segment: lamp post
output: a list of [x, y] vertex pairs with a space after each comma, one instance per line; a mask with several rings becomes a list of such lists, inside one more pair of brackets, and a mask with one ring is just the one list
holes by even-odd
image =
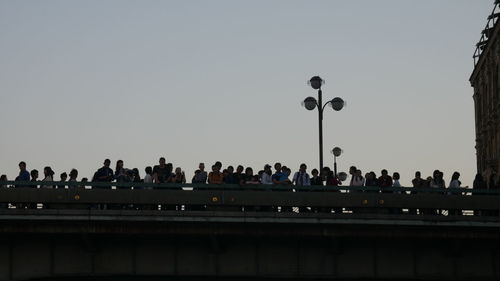
[[333, 148], [331, 152], [334, 156], [334, 174], [336, 178], [337, 176], [337, 167], [336, 158], [340, 156], [342, 153], [343, 152], [341, 148], [337, 147]]
[[319, 131], [319, 159], [320, 173], [323, 169], [323, 130], [322, 126], [323, 116], [323, 112], [326, 105], [330, 104], [332, 108], [336, 111], [340, 111], [344, 106], [344, 102], [340, 97], [336, 97], [328, 101], [324, 104], [322, 102], [322, 92], [321, 87], [324, 83], [324, 80], [318, 76], [315, 76], [310, 79], [308, 83], [313, 89], [318, 90], [318, 97], [317, 101], [314, 97], [306, 97], [302, 103], [304, 107], [308, 110], [313, 110], [316, 108], [318, 109]]

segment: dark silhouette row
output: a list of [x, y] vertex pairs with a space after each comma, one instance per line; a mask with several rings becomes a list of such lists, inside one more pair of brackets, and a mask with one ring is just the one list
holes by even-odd
[[[318, 190], [318, 186], [324, 186], [323, 190], [339, 190], [327, 188], [344, 185], [355, 187], [367, 187], [357, 192], [408, 193], [414, 194], [421, 190], [435, 189], [440, 190], [447, 188], [441, 171], [435, 170], [433, 175], [423, 179], [420, 172], [416, 172], [412, 184], [414, 189], [410, 191], [401, 191], [400, 176], [398, 172], [394, 172], [391, 177], [386, 169], [382, 170], [378, 178], [374, 172], [367, 173], [362, 177], [362, 171], [353, 166], [349, 168], [350, 180], [345, 172], [337, 175], [326, 166], [320, 173], [316, 168], [312, 170], [309, 176], [306, 164], [301, 164], [299, 169], [290, 179], [291, 169], [278, 163], [274, 163], [274, 173], [270, 165], [265, 165], [264, 169], [255, 174], [252, 168], [239, 165], [235, 169], [231, 165], [222, 170], [222, 162], [217, 162], [212, 165], [210, 172], [206, 173], [204, 163], [200, 163], [191, 180], [192, 184], [206, 184], [273, 185], [277, 190], [299, 191]], [[111, 161], [107, 158], [101, 167], [93, 175], [91, 182], [101, 182], [105, 183], [118, 182], [140, 182], [152, 184], [143, 186], [138, 185], [133, 189], [153, 189], [155, 184], [166, 184], [170, 183], [185, 184], [187, 180], [185, 174], [180, 167], [173, 169], [172, 163], [167, 163], [165, 157], [160, 157], [158, 165], [146, 167], [144, 179], [140, 177], [138, 168], [130, 169], [125, 168], [122, 160], [117, 160], [114, 172], [110, 167]], [[43, 184], [43, 182], [53, 182], [55, 172], [48, 166], [43, 169], [43, 177], [38, 188], [84, 188], [91, 185], [78, 183], [78, 170], [72, 169], [69, 174], [60, 173], [60, 180], [57, 185]], [[38, 171], [34, 169], [29, 172], [25, 162], [19, 162], [19, 174], [15, 180], [35, 182], [39, 180]], [[479, 174], [474, 181], [473, 189], [498, 189], [498, 180], [493, 177], [487, 184]], [[462, 194], [453, 190], [461, 187], [460, 174], [456, 171], [452, 176], [446, 194]], [[444, 214], [441, 210], [410, 210], [403, 211], [412, 214]], [[302, 206], [298, 211], [303, 212], [311, 212], [326, 211]], [[111, 185], [97, 185], [92, 188], [105, 189], [110, 189]], [[462, 211], [454, 210], [449, 210], [448, 215], [459, 215]], [[346, 211], [336, 208], [330, 208], [328, 212], [344, 212]], [[37, 208], [32, 205], [17, 205], [18, 208]], [[130, 189], [130, 186], [117, 185], [116, 189]], [[401, 209], [388, 210], [392, 213], [404, 213]], [[180, 206], [168, 207], [178, 210], [187, 208]], [[7, 181], [7, 177], [2, 174], [0, 181]], [[38, 187], [34, 185], [15, 186], [17, 187]], [[88, 178], [81, 178], [82, 183], [88, 182]], [[282, 211], [286, 211], [286, 209], [277, 208]]]

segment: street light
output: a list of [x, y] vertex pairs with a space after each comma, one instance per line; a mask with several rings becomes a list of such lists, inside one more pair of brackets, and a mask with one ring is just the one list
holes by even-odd
[[322, 128], [323, 114], [324, 109], [329, 103], [335, 111], [341, 110], [344, 106], [344, 100], [338, 97], [328, 101], [324, 105], [322, 102], [322, 92], [321, 87], [324, 83], [324, 80], [318, 76], [315, 76], [310, 79], [308, 83], [313, 89], [318, 90], [318, 97], [317, 101], [314, 97], [307, 97], [301, 104], [308, 110], [313, 110], [316, 108], [318, 109], [319, 131], [319, 153], [320, 171], [324, 170], [323, 169], [323, 132]]
[[340, 156], [342, 153], [343, 152], [341, 148], [337, 147], [333, 148], [331, 152], [334, 156], [334, 174], [336, 178], [337, 176], [337, 167], [336, 158]]

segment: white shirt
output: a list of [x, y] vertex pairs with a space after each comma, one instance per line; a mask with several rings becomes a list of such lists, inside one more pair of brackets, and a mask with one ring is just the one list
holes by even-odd
[[144, 176], [144, 183], [153, 183], [153, 179], [151, 175], [147, 174]]
[[[460, 188], [460, 181], [458, 180], [452, 180], [450, 183], [449, 188]], [[460, 194], [462, 193], [458, 193], [454, 191], [453, 192], [449, 191], [448, 190], [447, 194]]]
[[454, 180], [450, 182], [449, 188], [459, 188], [460, 186], [460, 182], [458, 180]]
[[[153, 183], [153, 179], [151, 175], [147, 174], [144, 177], [143, 181], [145, 182], [143, 183]], [[153, 189], [152, 186], [148, 186], [150, 187], [144, 187], [144, 189]]]
[[[52, 176], [47, 176], [41, 181], [53, 181], [53, 180]], [[40, 186], [40, 188], [53, 188], [53, 186], [47, 185], [44, 185]]]
[[358, 177], [354, 176], [352, 179], [352, 180], [350, 185], [353, 186], [364, 186], [365, 182], [365, 179], [362, 177]]
[[273, 184], [272, 180], [272, 176], [264, 172], [263, 174], [262, 172], [261, 179], [261, 183], [264, 184], [270, 185]]
[[[393, 182], [392, 188], [393, 187], [401, 187], [401, 185], [399, 181], [399, 180], [394, 179]], [[398, 190], [399, 191], [395, 191], [395, 193], [399, 194], [403, 193], [402, 192]]]
[[310, 186], [310, 178], [308, 174], [306, 173], [297, 172], [294, 174], [293, 181], [294, 183], [299, 186]]

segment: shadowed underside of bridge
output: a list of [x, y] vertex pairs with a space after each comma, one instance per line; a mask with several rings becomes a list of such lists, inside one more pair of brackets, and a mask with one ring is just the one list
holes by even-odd
[[366, 214], [343, 216], [311, 214], [212, 212], [185, 212], [181, 215], [177, 212], [134, 211], [34, 210], [7, 210], [1, 212], [0, 238], [0, 280], [76, 280], [190, 280], [279, 280], [283, 279], [310, 280], [320, 279], [355, 280], [491, 280], [500, 278], [500, 253], [498, 220], [477, 222], [446, 218], [423, 219], [417, 216], [399, 219], [386, 215]]

